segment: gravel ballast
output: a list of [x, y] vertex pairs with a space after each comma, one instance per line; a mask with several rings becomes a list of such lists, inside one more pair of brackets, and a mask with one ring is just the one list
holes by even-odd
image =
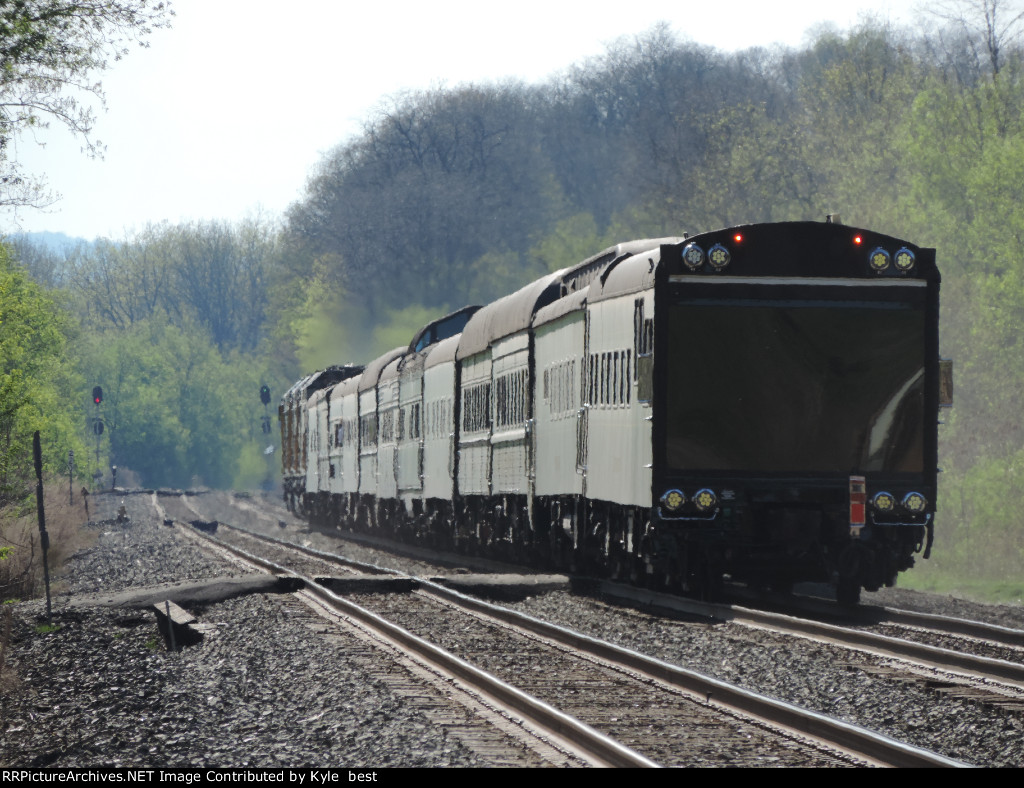
[[[366, 645], [341, 636], [322, 637], [323, 623], [285, 595], [241, 597], [192, 611], [215, 630], [201, 645], [172, 654], [159, 639], [153, 611], [70, 606], [71, 597], [240, 572], [180, 537], [155, 516], [151, 496], [97, 497], [92, 500], [96, 541], [72, 559], [54, 601], [56, 632], [39, 632], [44, 606], [37, 601], [7, 606], [12, 615], [12, 638], [0, 687], [0, 766], [214, 766], [477, 766], [490, 764], [435, 724], [385, 682], [366, 674]], [[871, 728], [959, 760], [986, 766], [1018, 766], [1024, 763], [1024, 715], [893, 681], [880, 681], [868, 672], [837, 667], [839, 662], [856, 662], [849, 652], [725, 625], [676, 620], [604, 604], [561, 591], [535, 596], [517, 606], [524, 611], [716, 677]], [[894, 589], [886, 592], [884, 603], [1021, 627], [1022, 608], [985, 606]], [[272, 522], [275, 535], [303, 540], [314, 536], [302, 525]], [[403, 558], [377, 560], [402, 569]], [[114, 519], [122, 504], [125, 517]]]
[[[126, 766], [130, 767], [479, 766], [478, 758], [382, 683], [366, 675], [358, 660], [361, 645], [343, 637], [322, 638], [301, 605], [284, 597], [241, 597], [211, 606], [199, 613], [216, 631], [201, 644], [176, 653], [165, 650], [152, 611], [67, 606], [67, 594], [55, 595], [52, 633], [36, 629], [45, 621], [45, 606], [38, 602], [16, 604], [0, 708], [0, 766], [39, 767]], [[226, 565], [203, 554], [195, 545], [175, 538], [173, 529], [157, 524], [145, 501], [126, 497], [125, 508], [138, 519], [96, 523], [97, 541], [71, 562], [64, 583], [72, 595], [225, 574]]]

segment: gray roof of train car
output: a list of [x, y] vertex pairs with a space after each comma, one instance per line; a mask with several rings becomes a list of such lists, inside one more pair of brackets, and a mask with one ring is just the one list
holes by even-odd
[[580, 290], [589, 285], [605, 266], [650, 249], [657, 249], [662, 243], [677, 243], [685, 239], [677, 237], [638, 239], [622, 243], [609, 247], [566, 270], [563, 277], [566, 292], [572, 292]]
[[357, 392], [361, 376], [357, 376], [341, 382], [335, 386], [332, 392], [336, 392], [338, 396], [343, 396]]
[[583, 308], [587, 302], [590, 287], [587, 286], [564, 297], [553, 303], [538, 310], [532, 323], [536, 327], [551, 322], [569, 313]]
[[[485, 350], [495, 341], [529, 327], [534, 321], [538, 301], [548, 288], [557, 283], [561, 285], [560, 301], [573, 292], [582, 292], [599, 276], [604, 276], [607, 267], [639, 253], [658, 249], [662, 243], [678, 243], [684, 239], [677, 237], [641, 239], [622, 243], [604, 250], [578, 264], [546, 276], [529, 284], [512, 294], [481, 308], [466, 324], [455, 358], [460, 361]], [[559, 308], [565, 309], [559, 315], [580, 307], [581, 303], [574, 300]], [[544, 323], [554, 318], [551, 314], [545, 313]], [[592, 291], [590, 301], [594, 300]]]
[[369, 363], [364, 370], [361, 376], [358, 391], [361, 393], [375, 387], [382, 372], [387, 365], [396, 358], [408, 351], [408, 346], [401, 346], [391, 350]]
[[658, 246], [633, 255], [621, 261], [616, 265], [605, 270], [598, 280], [591, 284], [588, 302], [595, 303], [616, 296], [640, 291], [653, 287], [655, 270], [660, 261], [660, 243], [680, 243], [686, 239], [674, 238], [672, 239], [661, 239]]
[[461, 338], [461, 334], [447, 338], [438, 343], [431, 348], [429, 350], [424, 363], [424, 370], [428, 369], [446, 362], [454, 362]]
[[[397, 358], [393, 358], [381, 371], [378, 383], [399, 378], [399, 368], [401, 359], [401, 355]], [[406, 355], [404, 351], [402, 355]]]
[[493, 341], [513, 334], [530, 326], [538, 300], [550, 286], [560, 285], [562, 276], [567, 269], [563, 269], [533, 282], [513, 293], [487, 305], [476, 312], [467, 324], [462, 334], [456, 356], [459, 361], [486, 350]]

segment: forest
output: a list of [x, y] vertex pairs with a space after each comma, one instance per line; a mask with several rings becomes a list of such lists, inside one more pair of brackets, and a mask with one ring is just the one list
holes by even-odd
[[[276, 434], [263, 434], [259, 388], [267, 383], [275, 401], [299, 375], [334, 363], [362, 362], [407, 341], [426, 321], [467, 304], [488, 302], [549, 271], [577, 262], [615, 242], [761, 221], [818, 220], [837, 212], [844, 221], [937, 248], [943, 282], [941, 353], [955, 362], [955, 403], [941, 428], [938, 536], [928, 574], [909, 575], [909, 582], [940, 583], [940, 578], [978, 576], [1022, 594], [1024, 451], [1019, 395], [1024, 373], [1024, 63], [1020, 17], [983, 14], [993, 3], [963, 4], [963, 17], [927, 18], [910, 30], [870, 19], [849, 30], [818, 28], [798, 47], [725, 52], [696, 42], [665, 24], [618, 42], [541, 83], [463, 84], [386, 96], [354, 137], [343, 140], [312, 168], [304, 195], [282, 216], [257, 216], [233, 226], [211, 221], [152, 226], [129, 237], [100, 240], [58, 252], [10, 237], [0, 251], [0, 499], [17, 503], [29, 489], [31, 432], [42, 429], [50, 474], [67, 480], [67, 451], [74, 450], [83, 484], [117, 464], [120, 481], [152, 486], [253, 487], [269, 479]], [[104, 388], [101, 406], [89, 396], [95, 384]]]

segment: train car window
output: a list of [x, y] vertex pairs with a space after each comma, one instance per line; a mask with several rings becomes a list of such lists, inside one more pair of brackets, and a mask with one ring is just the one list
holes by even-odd
[[362, 446], [366, 447], [375, 445], [377, 441], [377, 427], [376, 414], [367, 414], [361, 417], [361, 434]]
[[667, 367], [666, 458], [670, 467], [735, 471], [863, 473], [884, 471], [920, 473], [924, 467], [924, 357], [926, 322], [923, 304], [890, 302], [819, 302], [740, 301], [674, 304], [668, 318], [668, 347], [687, 346], [692, 354], [689, 364]]
[[383, 444], [395, 440], [395, 410], [389, 410], [381, 414], [380, 423], [380, 440]]
[[599, 355], [599, 382], [598, 403], [603, 404], [607, 404], [608, 380], [608, 361], [606, 352]]
[[630, 357], [633, 351], [623, 350], [622, 367], [621, 374], [618, 378], [618, 400], [621, 404], [628, 405], [630, 402], [630, 382], [633, 378], [630, 378]]
[[463, 391], [463, 431], [472, 432], [488, 429], [491, 424], [490, 396], [491, 392], [491, 384], [487, 382], [469, 387]]

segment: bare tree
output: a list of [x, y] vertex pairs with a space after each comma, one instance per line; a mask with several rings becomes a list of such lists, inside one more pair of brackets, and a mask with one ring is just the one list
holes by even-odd
[[972, 43], [981, 47], [993, 74], [997, 75], [1003, 66], [1006, 49], [1019, 41], [1024, 30], [1024, 5], [1018, 0], [942, 0], [929, 9], [931, 14], [963, 31]]

